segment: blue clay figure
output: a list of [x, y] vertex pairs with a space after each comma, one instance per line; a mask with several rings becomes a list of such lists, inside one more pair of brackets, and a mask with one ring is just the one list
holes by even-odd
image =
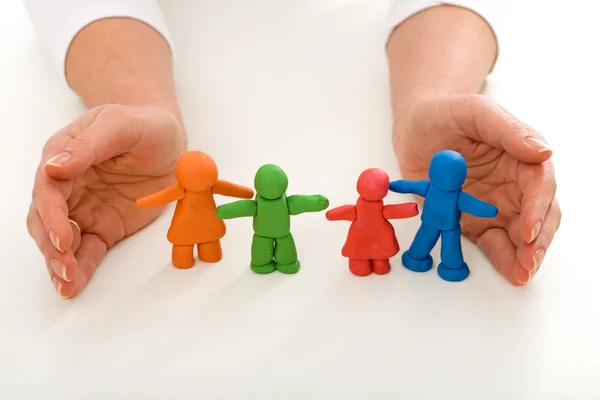
[[403, 265], [410, 270], [418, 272], [425, 272], [431, 269], [433, 261], [430, 253], [441, 236], [441, 262], [438, 266], [438, 273], [441, 278], [447, 281], [456, 282], [466, 279], [470, 272], [468, 266], [464, 261], [461, 246], [461, 230], [460, 221], [462, 212], [468, 213], [481, 218], [494, 218], [498, 213], [498, 209], [494, 206], [484, 202], [461, 190], [466, 178], [467, 168], [466, 162], [460, 154], [451, 150], [442, 150], [433, 157], [429, 167], [429, 180], [415, 181], [398, 180], [390, 183], [389, 190], [398, 193], [409, 193], [418, 195], [424, 198], [423, 208], [421, 218], [422, 224], [417, 233], [411, 246], [402, 256]]

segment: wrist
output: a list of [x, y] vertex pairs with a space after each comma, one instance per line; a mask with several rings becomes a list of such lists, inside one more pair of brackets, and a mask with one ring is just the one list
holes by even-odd
[[180, 114], [177, 104], [173, 75], [171, 51], [169, 45], [159, 33], [145, 23], [133, 19], [116, 17], [98, 20], [83, 28], [73, 40], [66, 57], [65, 72], [70, 87], [77, 93], [88, 108], [106, 104], [139, 105], [155, 105], [167, 108], [176, 114]]
[[484, 81], [496, 60], [497, 46], [496, 37], [487, 22], [477, 14], [467, 9], [448, 5], [443, 5], [430, 8], [411, 17], [398, 26], [391, 35], [387, 45], [387, 52], [390, 75], [390, 86], [391, 104], [395, 120], [405, 118], [416, 104], [429, 98], [444, 95], [479, 93]]
[[140, 106], [159, 107], [170, 111], [182, 124], [182, 116], [180, 107], [174, 94], [161, 91], [156, 91], [146, 87], [142, 87], [125, 83], [120, 84], [116, 81], [112, 81], [101, 96], [94, 96], [94, 101], [89, 103], [90, 107], [107, 104], [116, 104], [130, 106]]
[[409, 119], [413, 109], [417, 105], [422, 102], [435, 97], [459, 94], [465, 94], [465, 91], [458, 90], [452, 84], [447, 82], [447, 79], [436, 77], [425, 83], [412, 82], [406, 85], [396, 93], [392, 93], [392, 110], [394, 123], [401, 120], [405, 121]]

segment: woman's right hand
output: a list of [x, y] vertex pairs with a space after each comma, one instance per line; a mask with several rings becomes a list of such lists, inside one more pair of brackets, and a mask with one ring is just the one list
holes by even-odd
[[75, 297], [83, 290], [106, 253], [117, 242], [139, 230], [159, 215], [161, 208], [138, 209], [135, 203], [136, 199], [165, 188], [175, 182], [174, 170], [178, 159], [186, 149], [187, 143], [184, 128], [177, 116], [167, 108], [152, 106], [111, 105], [97, 106], [52, 136], [44, 147], [41, 162], [37, 170], [33, 189], [32, 202], [27, 219], [28, 230], [44, 257], [52, 281], [59, 294], [65, 298]]

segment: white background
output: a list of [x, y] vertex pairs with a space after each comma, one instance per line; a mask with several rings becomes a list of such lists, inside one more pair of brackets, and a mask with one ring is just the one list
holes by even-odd
[[[36, 165], [47, 137], [85, 111], [78, 99], [62, 85], [45, 59], [24, 8], [18, 1], [0, 1], [0, 183], [0, 266], [0, 398], [89, 399], [123, 398], [332, 399], [392, 398], [397, 399], [600, 399], [600, 271], [597, 259], [598, 194], [599, 76], [597, 4], [590, 1], [506, 1], [500, 60], [486, 85], [486, 93], [546, 135], [553, 149], [564, 221], [537, 277], [526, 287], [514, 288], [501, 278], [473, 245], [464, 239], [464, 252], [473, 274], [459, 285], [441, 281], [434, 270], [418, 275], [403, 268], [397, 255], [390, 275], [359, 278], [350, 274], [340, 253], [349, 223], [325, 221], [324, 213], [297, 215], [292, 222], [302, 266], [299, 274], [256, 276], [248, 268], [252, 230], [250, 218], [229, 221], [222, 263], [180, 271], [170, 266], [170, 245], [165, 238], [173, 208], [149, 227], [111, 250], [82, 296], [69, 302], [57, 296], [25, 223]], [[364, 168], [379, 167], [399, 178], [391, 146], [386, 62], [383, 47], [387, 0], [235, 1], [182, 1], [171, 1], [165, 9], [179, 53], [176, 69], [179, 94], [190, 136], [190, 148], [203, 150], [216, 158], [222, 178], [251, 186], [255, 170], [264, 163], [278, 163], [290, 176], [289, 193], [324, 193], [334, 206], [355, 202], [355, 179]], [[417, 218], [394, 222], [402, 251], [409, 246], [419, 222]], [[401, 202], [410, 198], [393, 194], [386, 201]]]

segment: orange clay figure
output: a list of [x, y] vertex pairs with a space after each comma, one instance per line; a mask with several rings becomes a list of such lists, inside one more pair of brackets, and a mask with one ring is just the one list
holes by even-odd
[[218, 179], [218, 172], [217, 167], [213, 159], [200, 151], [188, 151], [181, 156], [177, 163], [175, 172], [177, 183], [159, 192], [137, 200], [138, 207], [152, 207], [163, 206], [173, 201], [178, 200], [167, 236], [168, 241], [173, 244], [172, 257], [172, 265], [182, 269], [191, 268], [195, 264], [193, 251], [196, 244], [198, 249], [198, 258], [202, 261], [211, 263], [220, 261], [222, 257], [222, 252], [220, 240], [226, 233], [225, 222], [216, 216], [216, 205], [212, 194], [248, 199], [252, 198], [254, 194], [253, 189]]

